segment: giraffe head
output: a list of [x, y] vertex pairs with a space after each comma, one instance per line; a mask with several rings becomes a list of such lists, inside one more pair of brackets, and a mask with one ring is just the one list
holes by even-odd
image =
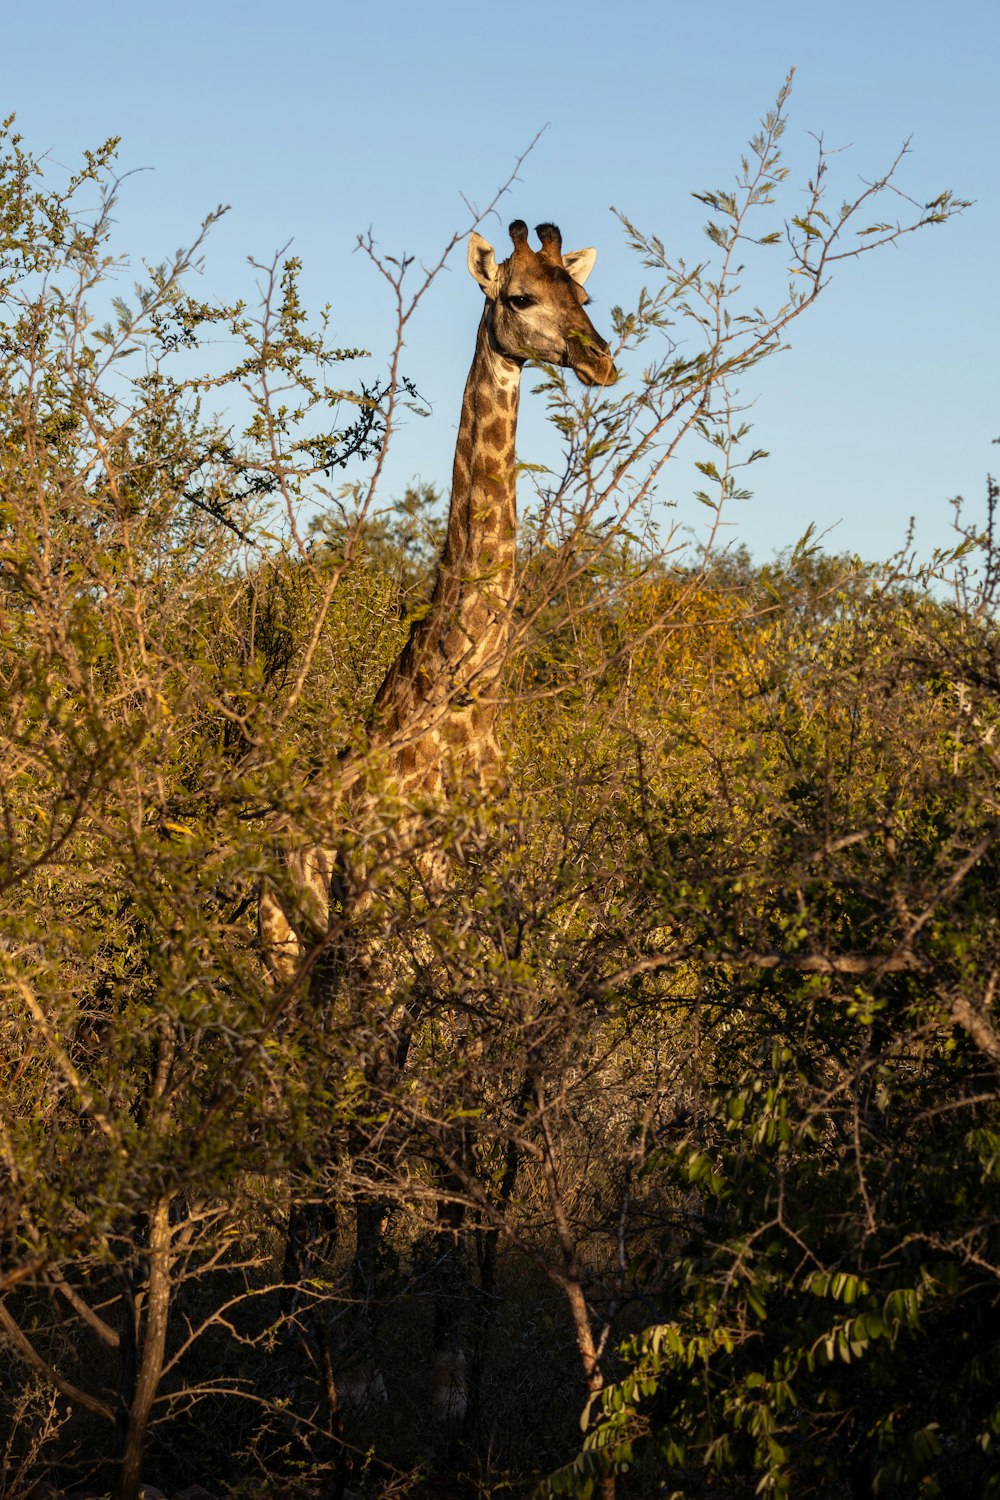
[[560, 230], [550, 223], [537, 226], [540, 248], [537, 252], [529, 246], [527, 224], [517, 219], [509, 227], [514, 249], [507, 260], [497, 264], [492, 246], [476, 232], [470, 236], [468, 259], [470, 271], [488, 298], [492, 337], [502, 353], [521, 362], [530, 358], [572, 368], [583, 384], [608, 385], [618, 378], [605, 340], [597, 333], [584, 308], [588, 298], [582, 287], [596, 260], [596, 250], [586, 249], [562, 254]]

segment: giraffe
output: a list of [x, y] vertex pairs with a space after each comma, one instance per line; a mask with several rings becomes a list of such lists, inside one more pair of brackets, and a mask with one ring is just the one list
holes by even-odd
[[[530, 248], [526, 223], [517, 219], [508, 227], [514, 251], [498, 265], [493, 248], [478, 232], [470, 235], [467, 266], [486, 297], [466, 386], [455, 453], [448, 525], [430, 605], [381, 683], [371, 711], [363, 754], [401, 801], [436, 799], [472, 780], [481, 786], [502, 760], [496, 734], [496, 686], [504, 664], [510, 634], [517, 532], [515, 442], [521, 372], [529, 359], [571, 368], [585, 385], [608, 385], [618, 377], [607, 344], [587, 317], [584, 284], [597, 258], [593, 248], [562, 254], [560, 230], [550, 222], [537, 226], [540, 250]], [[331, 886], [338, 887], [342, 905], [353, 897], [330, 850], [313, 846], [290, 856], [296, 900], [288, 904], [268, 889], [260, 897], [260, 929], [265, 955], [280, 979], [291, 979], [304, 950], [327, 940]], [[404, 817], [389, 839], [401, 849], [412, 842], [420, 819]], [[342, 758], [343, 768], [359, 755], [356, 750]]]
[[[492, 246], [476, 232], [468, 240], [468, 267], [486, 297], [466, 386], [454, 459], [449, 519], [430, 604], [379, 687], [368, 722], [366, 744], [341, 758], [346, 782], [361, 758], [366, 775], [390, 793], [399, 814], [393, 827], [378, 830], [378, 860], [415, 855], [426, 883], [440, 889], [447, 877], [445, 855], [421, 841], [427, 806], [460, 796], [463, 787], [485, 789], [503, 764], [496, 732], [497, 691], [510, 640], [517, 539], [515, 439], [521, 374], [529, 359], [570, 368], [585, 385], [604, 387], [618, 378], [608, 347], [589, 319], [583, 286], [597, 258], [593, 248], [563, 254], [559, 229], [549, 222], [537, 226], [538, 251], [529, 246], [527, 224], [517, 219], [509, 227], [513, 253], [498, 264]], [[342, 923], [364, 907], [367, 870], [355, 855], [349, 861], [316, 846], [289, 857], [294, 903], [265, 888], [260, 901], [261, 938], [273, 972], [283, 981], [292, 981], [305, 954], [321, 954], [312, 977], [310, 995], [323, 1003], [332, 988], [324, 974], [338, 967], [331, 943], [330, 897], [335, 896]], [[451, 1327], [435, 1337], [432, 1404], [441, 1416], [454, 1421], [465, 1409], [465, 1360]], [[358, 826], [374, 815], [375, 800], [358, 777], [340, 808]], [[359, 1208], [357, 1261], [373, 1261], [382, 1207], [372, 1203], [367, 1224]], [[457, 1244], [463, 1213], [443, 1206], [437, 1227], [445, 1261]]]

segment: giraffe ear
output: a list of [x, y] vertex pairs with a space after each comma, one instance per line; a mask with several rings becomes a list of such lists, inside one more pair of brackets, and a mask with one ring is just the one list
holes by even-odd
[[563, 254], [563, 263], [565, 268], [577, 283], [581, 285], [586, 281], [592, 270], [596, 260], [597, 252], [595, 248], [587, 248]]
[[470, 272], [485, 293], [489, 296], [495, 283], [498, 271], [492, 246], [476, 232], [470, 235], [468, 250], [468, 264]]

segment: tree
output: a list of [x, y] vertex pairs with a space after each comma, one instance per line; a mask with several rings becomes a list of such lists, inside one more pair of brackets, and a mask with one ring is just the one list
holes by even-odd
[[995, 880], [996, 558], [991, 525], [981, 537], [970, 531], [940, 568], [953, 584], [953, 603], [889, 576], [837, 594], [837, 610], [818, 626], [813, 607], [773, 635], [764, 655], [792, 649], [790, 665], [761, 673], [756, 733], [732, 740], [717, 761], [715, 808], [726, 818], [679, 845], [677, 801], [667, 794], [646, 820], [642, 881], [655, 890], [670, 942], [647, 928], [631, 971], [698, 967], [700, 1036], [692, 1065], [698, 1088], [680, 1126], [662, 1136], [643, 1164], [676, 1217], [635, 1259], [637, 1282], [657, 1304], [657, 1319], [624, 1345], [622, 1374], [594, 1403], [584, 1451], [553, 1485], [586, 1490], [595, 1473], [649, 1461], [676, 1495], [717, 1479], [737, 1494], [990, 1494], [996, 1491], [996, 1133], [1000, 1040], [993, 1014], [996, 962]]

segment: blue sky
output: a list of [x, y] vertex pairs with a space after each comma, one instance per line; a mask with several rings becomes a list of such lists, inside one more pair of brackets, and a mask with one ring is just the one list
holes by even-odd
[[[813, 159], [812, 131], [847, 149], [835, 160], [835, 202], [885, 167], [906, 136], [913, 140], [901, 181], [923, 202], [947, 186], [977, 203], [957, 222], [841, 269], [818, 306], [794, 327], [791, 350], [753, 373], [742, 394], [753, 402], [754, 441], [773, 455], [754, 470], [755, 496], [730, 512], [730, 535], [764, 558], [815, 523], [830, 547], [884, 557], [901, 543], [913, 514], [922, 551], [949, 539], [949, 497], [961, 492], [978, 515], [988, 469], [1000, 469], [997, 364], [1000, 322], [996, 277], [1000, 211], [995, 64], [1000, 51], [1000, 6], [968, 0], [951, 3], [745, 4], [567, 4], [333, 3], [183, 0], [167, 5], [56, 0], [44, 9], [5, 6], [0, 108], [15, 112], [29, 146], [66, 165], [110, 134], [122, 135], [121, 165], [141, 169], [124, 187], [119, 244], [137, 257], [158, 261], [192, 236], [203, 214], [221, 201], [233, 207], [208, 244], [205, 293], [252, 295], [255, 280], [245, 258], [267, 260], [288, 241], [305, 263], [305, 289], [314, 303], [332, 302], [338, 341], [387, 352], [392, 312], [383, 286], [353, 244], [370, 227], [384, 250], [431, 260], [467, 218], [461, 195], [485, 204], [539, 128], [548, 126], [487, 234], [504, 247], [509, 218], [558, 221], [568, 246], [597, 245], [593, 317], [633, 298], [643, 276], [608, 208], [614, 204], [688, 260], [702, 254], [701, 214], [692, 191], [731, 183], [743, 148], [790, 66], [797, 68], [786, 145], [793, 176], [801, 184]], [[462, 386], [471, 355], [480, 299], [458, 256], [411, 324], [404, 366], [433, 409], [399, 433], [387, 478], [398, 492], [413, 476], [447, 486]], [[682, 525], [704, 524], [686, 459], [663, 482]], [[547, 439], [534, 417], [522, 426], [522, 458], [545, 457]]]

